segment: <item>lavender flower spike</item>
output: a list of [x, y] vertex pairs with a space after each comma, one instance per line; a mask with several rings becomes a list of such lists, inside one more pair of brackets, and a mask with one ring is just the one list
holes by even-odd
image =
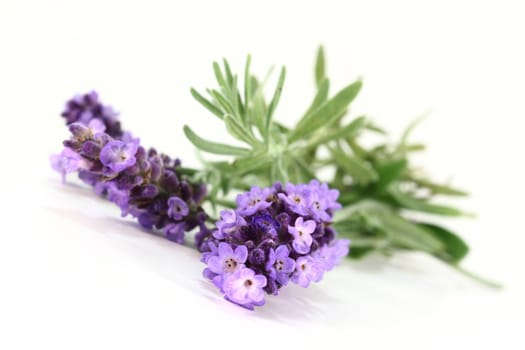
[[133, 138], [129, 132], [124, 132], [121, 128], [114, 110], [100, 102], [95, 92], [75, 97], [66, 104], [66, 109], [62, 114], [66, 119], [72, 137], [64, 142], [65, 149], [61, 154], [52, 156], [50, 160], [53, 168], [62, 174], [63, 179], [67, 173], [77, 172], [81, 180], [92, 186], [97, 194], [105, 196], [120, 207], [123, 216], [130, 214], [145, 228], [156, 228], [162, 230], [167, 238], [178, 243], [184, 243], [184, 233], [199, 228], [198, 236], [203, 237], [210, 234], [205, 224], [208, 217], [201, 206], [206, 193], [206, 186], [201, 183], [194, 183], [179, 173], [180, 161], [158, 153], [154, 148], [147, 150], [141, 145], [139, 139]]
[[333, 211], [339, 207], [337, 200], [338, 192], [329, 189], [327, 185], [314, 181], [307, 184], [288, 184], [284, 187], [278, 183], [271, 187], [262, 189], [254, 186], [249, 192], [237, 196], [237, 209], [222, 212], [220, 220], [216, 222], [217, 229], [205, 237], [199, 247], [202, 253], [202, 261], [208, 265], [203, 273], [224, 295], [227, 300], [250, 309], [264, 304], [264, 293], [277, 295], [279, 290], [291, 281], [303, 287], [307, 287], [313, 282], [319, 282], [325, 272], [332, 269], [348, 251], [349, 241], [336, 239], [335, 232], [331, 226]]

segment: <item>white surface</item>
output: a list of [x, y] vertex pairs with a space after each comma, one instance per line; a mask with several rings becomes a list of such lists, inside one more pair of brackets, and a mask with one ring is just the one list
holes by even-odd
[[[2, 233], [0, 237], [0, 349], [62, 349], [165, 348], [198, 345], [226, 348], [272, 348], [286, 345], [335, 346], [340, 348], [459, 349], [523, 349], [524, 303], [523, 260], [523, 179], [525, 63], [523, 10], [519, 1], [389, 2], [363, 1], [273, 2], [138, 2], [10, 1], [0, 1], [0, 114], [2, 122]], [[287, 64], [289, 74], [276, 118], [293, 122], [313, 96], [312, 68], [316, 45], [325, 43], [332, 86], [338, 88], [360, 75], [366, 84], [353, 109], [355, 115], [364, 111], [396, 134], [411, 120], [429, 109], [433, 112], [415, 133], [415, 138], [426, 142], [431, 149], [416, 160], [443, 181], [453, 174], [455, 183], [473, 192], [472, 198], [455, 203], [480, 214], [477, 220], [442, 220], [446, 225], [461, 232], [473, 248], [464, 265], [470, 269], [503, 282], [507, 287], [501, 293], [488, 290], [467, 280], [429, 258], [417, 255], [398, 256], [388, 263], [376, 257], [360, 263], [346, 262], [318, 284], [305, 290], [291, 286], [278, 297], [268, 297], [266, 306], [252, 313], [226, 303], [200, 275], [202, 268], [196, 252], [141, 231], [131, 221], [119, 218], [118, 210], [75, 183], [63, 187], [47, 165], [48, 154], [59, 150], [66, 131], [58, 115], [65, 100], [75, 93], [97, 88], [103, 99], [119, 110], [125, 127], [140, 135], [144, 143], [183, 157], [186, 164], [197, 165], [196, 159], [180, 128], [187, 122], [204, 135], [221, 139], [226, 135], [218, 123], [190, 98], [189, 86], [204, 88], [212, 83], [211, 61], [227, 56], [239, 70], [247, 52], [253, 53], [254, 69], [262, 75], [270, 64]]]

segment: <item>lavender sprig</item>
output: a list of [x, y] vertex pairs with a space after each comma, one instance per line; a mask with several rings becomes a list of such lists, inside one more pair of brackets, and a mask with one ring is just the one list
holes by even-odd
[[105, 196], [120, 207], [123, 216], [130, 215], [136, 218], [143, 227], [161, 229], [167, 238], [178, 243], [184, 243], [184, 234], [198, 227], [201, 236], [209, 233], [205, 223], [208, 216], [201, 206], [206, 194], [206, 186], [202, 183], [195, 183], [180, 174], [180, 161], [159, 153], [153, 148], [146, 150], [140, 143], [139, 139], [133, 138], [130, 133], [122, 130], [113, 110], [99, 101], [96, 93], [93, 92], [82, 96], [78, 96], [67, 102], [66, 109], [62, 114], [66, 119], [71, 135], [69, 140], [64, 141], [64, 150], [59, 154], [51, 156], [51, 162], [54, 169], [61, 173], [64, 181], [67, 173], [77, 172], [82, 181], [92, 186], [97, 194]]
[[289, 183], [283, 187], [279, 182], [268, 188], [252, 187], [250, 191], [237, 196], [235, 210], [224, 210], [216, 224], [216, 229], [200, 243], [199, 249], [203, 252], [201, 260], [207, 265], [203, 273], [224, 295], [227, 300], [249, 309], [264, 305], [264, 292], [274, 295], [290, 281], [306, 288], [312, 282], [319, 282], [325, 272], [331, 270], [349, 251], [350, 240], [336, 239], [336, 233], [331, 226], [333, 212], [341, 207], [337, 200], [339, 194], [338, 190], [330, 190], [327, 185], [314, 180], [307, 184], [296, 185]]
[[[434, 198], [437, 194], [465, 196], [466, 192], [431, 181], [409, 162], [410, 153], [424, 149], [424, 145], [407, 142], [414, 125], [409, 126], [397, 144], [392, 144], [382, 137], [387, 133], [366, 117], [348, 118], [348, 110], [362, 88], [362, 80], [356, 80], [330, 97], [330, 83], [326, 74], [324, 52], [320, 47], [315, 66], [316, 93], [309, 107], [294, 126], [285, 126], [273, 118], [283, 90], [286, 72], [283, 66], [271, 99], [267, 100], [264, 95], [264, 83], [250, 72], [251, 56], [247, 58], [243, 76], [235, 75], [226, 59], [222, 66], [215, 61], [212, 67], [219, 87], [207, 90], [208, 97], [191, 88], [191, 93], [198, 102], [215, 116], [222, 120], [236, 144], [214, 142], [198, 135], [193, 129], [186, 125], [184, 131], [188, 139], [199, 149], [208, 153], [230, 157], [226, 160], [206, 162], [207, 179], [215, 196], [226, 198], [232, 190], [244, 190], [251, 185], [268, 186], [275, 181], [305, 183], [323, 174], [331, 187], [340, 190], [343, 208], [334, 219], [334, 227], [353, 242], [349, 257], [357, 259], [374, 252], [389, 256], [398, 251], [422, 251], [435, 257], [464, 274], [459, 264], [469, 251], [469, 247], [460, 236], [443, 227], [413, 219], [406, 211], [414, 211], [447, 216], [473, 216], [459, 209], [435, 203]], [[383, 141], [370, 147], [364, 147], [360, 136], [373, 132]], [[494, 287], [500, 286], [479, 277], [473, 277], [479, 282]]]

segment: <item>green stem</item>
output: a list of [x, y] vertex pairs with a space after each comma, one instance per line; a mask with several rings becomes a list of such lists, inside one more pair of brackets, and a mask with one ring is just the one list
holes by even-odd
[[502, 289], [503, 285], [497, 282], [486, 279], [463, 268], [457, 265], [456, 265], [448, 263], [446, 264], [448, 265], [465, 276], [470, 278], [475, 281], [488, 287], [490, 287], [496, 289]]

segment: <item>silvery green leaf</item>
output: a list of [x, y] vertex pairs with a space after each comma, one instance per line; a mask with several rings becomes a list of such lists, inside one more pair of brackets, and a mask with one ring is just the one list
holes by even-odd
[[361, 129], [366, 126], [366, 121], [365, 117], [360, 117], [355, 119], [351, 122], [345, 126], [326, 132], [315, 138], [305, 147], [308, 148], [314, 148], [322, 144], [326, 143], [330, 141], [334, 141], [344, 137], [352, 137], [356, 136]]
[[401, 191], [396, 187], [392, 187], [388, 189], [388, 193], [402, 206], [408, 209], [424, 212], [441, 215], [454, 216], [472, 216], [472, 214], [465, 213], [460, 210], [459, 209], [442, 205], [433, 204], [421, 199], [412, 196]]
[[259, 152], [261, 153], [251, 154], [248, 156], [236, 159], [232, 165], [237, 175], [240, 175], [251, 172], [256, 172], [254, 171], [267, 168], [273, 163], [273, 158], [265, 152]]
[[319, 87], [323, 79], [325, 79], [326, 75], [325, 60], [324, 50], [322, 46], [320, 46], [318, 50], [315, 65], [315, 80], [318, 87]]
[[435, 238], [433, 234], [415, 224], [410, 222], [399, 215], [389, 211], [373, 212], [368, 212], [364, 211], [361, 213], [367, 217], [373, 217], [374, 221], [378, 226], [377, 228], [381, 229], [391, 241], [397, 245], [411, 249], [424, 251], [432, 254], [436, 254], [444, 250], [444, 246], [442, 242]]
[[194, 89], [192, 87], [190, 91], [192, 95], [198, 102], [212, 113], [221, 119], [223, 119], [223, 112], [210, 101], [204, 97]]
[[222, 108], [224, 110], [229, 114], [233, 114], [234, 112], [232, 104], [218, 91], [216, 90], [212, 90], [208, 92]]
[[375, 169], [379, 176], [379, 178], [375, 186], [377, 191], [380, 192], [384, 191], [391, 183], [400, 179], [404, 172], [406, 171], [408, 163], [406, 159], [403, 158], [394, 160], [382, 162], [375, 167]]
[[277, 86], [274, 93], [273, 97], [269, 105], [266, 115], [264, 129], [264, 136], [266, 141], [268, 141], [268, 136], [270, 131], [270, 127], [273, 114], [278, 104], [282, 91], [285, 80], [286, 75], [286, 71], [285, 67], [282, 67]]
[[226, 82], [222, 73], [219, 65], [217, 62], [213, 62], [213, 68], [216, 78], [217, 81], [219, 85], [222, 89], [225, 89], [227, 86]]
[[247, 129], [231, 116], [232, 115], [227, 114], [224, 118], [225, 123], [228, 131], [233, 137], [250, 145], [255, 146], [258, 142], [254, 137], [251, 131]]
[[183, 129], [186, 136], [198, 149], [211, 153], [223, 155], [243, 156], [247, 156], [250, 152], [248, 149], [234, 146], [227, 145], [206, 140], [195, 134], [186, 124]]
[[343, 151], [338, 148], [331, 148], [330, 151], [337, 165], [340, 167], [358, 183], [365, 185], [378, 179], [378, 175], [371, 166], [364, 161], [354, 156], [347, 155]]
[[225, 75], [226, 77], [226, 81], [228, 84], [228, 86], [233, 86], [233, 77], [228, 61], [225, 59], [223, 59], [223, 63]]
[[304, 115], [302, 119], [308, 118], [310, 114], [326, 101], [328, 97], [330, 84], [328, 79], [323, 79], [320, 83], [318, 87], [318, 89], [313, 101]]
[[446, 185], [442, 185], [434, 183], [429, 180], [417, 178], [410, 177], [409, 180], [414, 182], [419, 186], [427, 188], [434, 194], [439, 194], [455, 196], [468, 196], [468, 192], [455, 188]]
[[290, 135], [289, 142], [292, 143], [300, 139], [305, 139], [320, 128], [324, 126], [330, 126], [332, 122], [340, 118], [343, 112], [347, 109], [348, 105], [352, 102], [359, 92], [362, 86], [361, 81], [356, 81], [343, 89], [335, 96], [323, 104], [310, 114], [300, 121], [295, 129]]

